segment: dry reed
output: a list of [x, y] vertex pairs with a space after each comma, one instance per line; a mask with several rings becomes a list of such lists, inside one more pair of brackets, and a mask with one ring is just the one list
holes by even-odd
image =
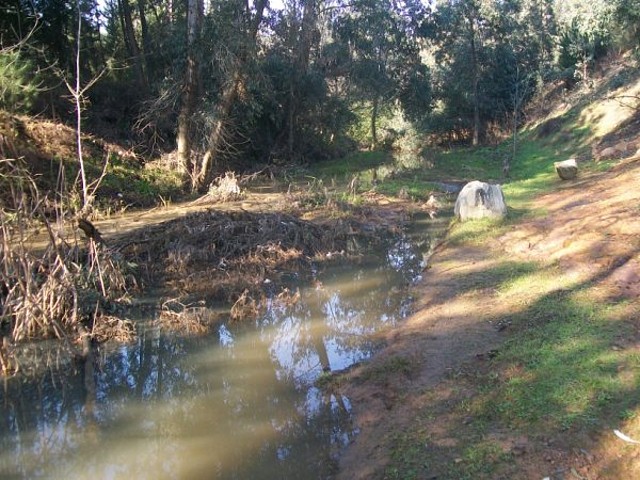
[[[104, 318], [99, 315], [106, 304], [122, 297], [127, 290], [126, 262], [103, 244], [88, 238], [86, 248], [81, 246], [76, 235], [71, 240], [64, 238], [65, 224], [63, 212], [57, 212], [58, 224], [55, 228], [43, 212], [44, 201], [31, 176], [18, 160], [0, 160], [0, 186], [7, 194], [0, 205], [0, 335], [2, 339], [1, 366], [6, 374], [17, 369], [9, 360], [12, 344], [29, 339], [53, 337], [64, 340], [71, 347], [79, 335], [80, 327], [102, 332], [101, 337], [129, 337], [130, 327], [124, 323], [104, 322]], [[39, 224], [46, 234], [45, 247], [36, 249], [29, 244], [33, 233], [29, 226]], [[115, 329], [111, 334], [103, 333], [110, 329]]]

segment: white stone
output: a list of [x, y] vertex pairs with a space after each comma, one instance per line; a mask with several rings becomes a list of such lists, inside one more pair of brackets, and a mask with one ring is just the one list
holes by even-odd
[[478, 181], [473, 181], [466, 184], [458, 195], [454, 210], [455, 215], [463, 221], [469, 219], [476, 219], [488, 217], [500, 218], [505, 216], [507, 212], [507, 208], [502, 190], [500, 186]]
[[570, 180], [576, 178], [578, 171], [578, 167], [577, 163], [575, 159], [570, 159], [560, 162], [555, 162], [554, 166], [557, 173], [562, 180]]

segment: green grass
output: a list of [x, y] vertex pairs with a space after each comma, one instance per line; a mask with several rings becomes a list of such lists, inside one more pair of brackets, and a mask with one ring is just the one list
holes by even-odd
[[357, 151], [345, 157], [316, 164], [312, 168], [312, 175], [326, 180], [334, 178], [338, 181], [349, 181], [352, 175], [363, 174], [369, 170], [374, 169], [392, 163], [393, 160], [389, 153], [384, 151]]
[[522, 312], [510, 319], [522, 329], [517, 336], [511, 337], [502, 348], [496, 366], [499, 370], [519, 372], [496, 383], [486, 384], [487, 391], [477, 399], [476, 414], [514, 428], [556, 431], [575, 427], [579, 428], [600, 423], [600, 418], [605, 418], [614, 410], [625, 410], [630, 400], [637, 403], [640, 386], [637, 379], [631, 383], [617, 369], [625, 364], [639, 365], [633, 355], [612, 349], [615, 340], [630, 327], [616, 317], [616, 310], [620, 306], [603, 305], [569, 291], [545, 295]]
[[408, 195], [409, 198], [416, 200], [427, 200], [430, 194], [441, 190], [437, 183], [425, 179], [415, 174], [413, 177], [402, 177], [386, 180], [376, 187], [376, 191], [391, 196]]
[[[374, 188], [377, 192], [387, 195], [396, 197], [405, 195], [415, 200], [426, 200], [431, 193], [441, 190], [434, 177], [433, 170], [415, 166], [420, 164], [420, 160], [416, 155], [413, 162], [409, 162], [404, 158], [396, 158], [392, 153], [384, 151], [360, 151], [343, 158], [321, 163], [314, 166], [309, 173], [309, 176], [326, 185], [333, 181], [343, 188], [354, 176], [358, 176], [360, 192]], [[407, 164], [415, 165], [407, 168]]]
[[[158, 204], [161, 198], [165, 200], [172, 198], [177, 198], [183, 195], [183, 186], [182, 179], [178, 172], [151, 166], [143, 166], [129, 162], [111, 162], [99, 189], [97, 199], [99, 206], [102, 201], [107, 205], [116, 198], [120, 196], [124, 205], [132, 205], [138, 207], [149, 206]], [[92, 177], [99, 176], [99, 172], [93, 171]], [[94, 166], [92, 170], [98, 170]]]
[[[575, 285], [571, 288], [539, 295], [536, 301], [523, 303], [521, 311], [494, 320], [509, 320], [511, 336], [500, 348], [496, 358], [476, 371], [477, 363], [471, 362], [465, 374], [452, 376], [450, 383], [467, 394], [461, 396], [449, 395], [446, 400], [428, 402], [410, 428], [393, 439], [392, 460], [387, 470], [387, 478], [409, 479], [426, 478], [434, 474], [443, 479], [486, 478], [508, 478], [513, 472], [512, 452], [495, 442], [494, 432], [505, 432], [506, 437], [552, 438], [566, 431], [569, 439], [585, 429], [600, 430], [614, 428], [622, 421], [636, 416], [640, 406], [640, 355], [631, 349], [621, 350], [613, 348], [615, 342], [632, 334], [632, 326], [624, 322], [625, 304], [615, 303], [603, 304], [590, 298], [587, 285]], [[518, 268], [513, 265], [506, 265], [493, 272], [482, 272], [495, 277], [493, 283], [506, 295], [511, 295], [527, 281], [536, 292], [546, 292], [553, 271], [542, 277], [528, 265]], [[423, 419], [451, 415], [448, 435], [456, 440], [456, 445], [444, 447], [435, 443]], [[461, 423], [464, 418], [473, 419], [469, 424]]]
[[457, 148], [444, 152], [437, 156], [434, 169], [440, 179], [468, 180], [499, 181], [502, 177], [502, 160], [504, 153], [504, 148], [484, 147], [480, 148]]
[[[519, 134], [516, 155], [510, 162], [510, 171], [507, 177], [503, 171], [503, 160], [512, 156], [512, 139], [507, 140], [498, 146], [471, 148], [457, 148], [446, 151], [421, 155], [380, 151], [360, 151], [343, 158], [317, 164], [312, 167], [311, 175], [327, 182], [331, 180], [343, 184], [358, 176], [361, 190], [373, 188], [374, 172], [378, 180], [377, 191], [392, 196], [405, 194], [414, 199], [425, 200], [431, 192], [440, 190], [437, 182], [479, 180], [501, 184], [509, 206], [516, 217], [542, 213], [528, 210], [530, 201], [536, 196], [556, 188], [561, 182], [555, 173], [553, 163], [568, 158], [587, 154], [591, 132], [589, 127], [580, 123], [580, 116], [574, 111], [559, 119], [558, 131], [544, 138], [538, 138], [536, 129], [525, 130]], [[591, 163], [586, 169], [603, 168]], [[431, 157], [432, 165], [425, 161], [423, 157]]]
[[456, 223], [448, 235], [448, 241], [453, 246], [466, 244], [476, 246], [481, 245], [490, 238], [494, 238], [506, 230], [508, 224], [504, 219], [490, 218], [485, 218], [469, 221]]

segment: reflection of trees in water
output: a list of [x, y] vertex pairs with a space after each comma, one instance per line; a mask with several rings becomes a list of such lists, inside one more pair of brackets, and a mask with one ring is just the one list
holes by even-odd
[[[319, 390], [312, 383], [323, 371], [342, 368], [371, 355], [376, 345], [369, 339], [384, 323], [392, 323], [402, 314], [404, 298], [393, 287], [406, 281], [404, 270], [388, 263], [386, 268], [363, 264], [321, 278], [326, 287], [303, 292], [300, 303], [287, 307], [274, 305], [255, 331], [254, 326], [238, 325], [222, 329], [219, 340], [212, 336], [195, 338], [163, 337], [153, 330], [142, 331], [136, 344], [101, 353], [93, 373], [95, 384], [85, 382], [81, 369], [66, 368], [54, 369], [40, 379], [10, 380], [1, 395], [3, 409], [0, 430], [0, 476], [24, 477], [101, 478], [107, 475], [135, 478], [212, 478], [322, 478], [332, 474], [332, 460], [352, 436], [349, 401], [335, 392]], [[399, 246], [391, 255], [405, 255], [405, 246]]]
[[[0, 476], [14, 476], [26, 478], [55, 476], [53, 470], [64, 477], [79, 459], [86, 458], [86, 470], [81, 474], [87, 478], [92, 468], [92, 458], [99, 464], [100, 456], [96, 457], [96, 448], [106, 455], [100, 442], [105, 439], [105, 433], [118, 429], [118, 418], [137, 400], [145, 400], [153, 390], [160, 392], [163, 381], [164, 369], [160, 360], [182, 349], [175, 344], [162, 345], [162, 338], [147, 331], [140, 336], [137, 345], [122, 347], [92, 364], [79, 364], [58, 368], [52, 367], [41, 376], [8, 380], [2, 393], [2, 427], [0, 431]], [[145, 474], [143, 466], [140, 473]]]
[[[344, 414], [321, 395], [311, 412], [315, 418], [306, 418], [306, 396], [287, 382], [277, 379], [268, 344], [254, 338], [249, 349], [237, 349], [234, 344], [225, 348], [215, 347], [216, 338], [185, 339], [161, 337], [154, 332], [145, 332], [134, 346], [122, 347], [101, 359], [95, 371], [95, 400], [88, 410], [85, 386], [80, 370], [51, 371], [45, 378], [19, 382], [10, 381], [2, 396], [3, 408], [1, 438], [0, 475], [26, 478], [43, 477], [104, 477], [108, 472], [133, 478], [198, 477], [242, 477], [242, 472], [255, 468], [262, 472], [277, 468], [317, 476], [318, 470], [303, 464], [330, 449], [335, 440], [325, 434]], [[234, 369], [234, 363], [248, 352], [251, 358]]]
[[386, 268], [374, 270], [361, 269], [341, 272], [337, 278], [329, 278], [326, 287], [304, 292], [296, 305], [284, 307], [274, 304], [261, 322], [263, 339], [271, 344], [271, 353], [278, 366], [278, 375], [282, 378], [288, 378], [302, 385], [311, 383], [323, 371], [344, 368], [371, 355], [376, 347], [373, 337], [384, 325], [395, 322], [406, 309], [402, 308], [404, 301], [396, 284], [403, 281], [398, 273]]
[[419, 275], [422, 269], [422, 256], [416, 248], [415, 244], [407, 238], [403, 237], [395, 242], [389, 249], [387, 253], [387, 262], [391, 268], [402, 273], [406, 282], [410, 283]]
[[[60, 455], [65, 455], [74, 450], [76, 444], [83, 439], [83, 428], [82, 411], [84, 400], [82, 393], [82, 379], [76, 370], [67, 380], [48, 374], [37, 381], [23, 381], [17, 378], [6, 380], [1, 396], [2, 404], [2, 423], [0, 429], [0, 477], [10, 477], [14, 476], [28, 478], [41, 467], [56, 459]], [[73, 428], [65, 428], [68, 424]]]

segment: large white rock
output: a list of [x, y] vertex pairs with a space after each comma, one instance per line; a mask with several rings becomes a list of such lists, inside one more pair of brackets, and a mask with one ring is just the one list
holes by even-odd
[[569, 159], [564, 161], [554, 163], [554, 167], [559, 177], [563, 180], [570, 180], [576, 178], [578, 171], [578, 167], [577, 163], [575, 159]]
[[454, 212], [457, 217], [463, 221], [469, 219], [476, 219], [488, 217], [501, 217], [505, 216], [507, 212], [507, 208], [502, 190], [500, 186], [478, 181], [473, 181], [466, 184], [460, 192], [457, 198], [455, 205]]

